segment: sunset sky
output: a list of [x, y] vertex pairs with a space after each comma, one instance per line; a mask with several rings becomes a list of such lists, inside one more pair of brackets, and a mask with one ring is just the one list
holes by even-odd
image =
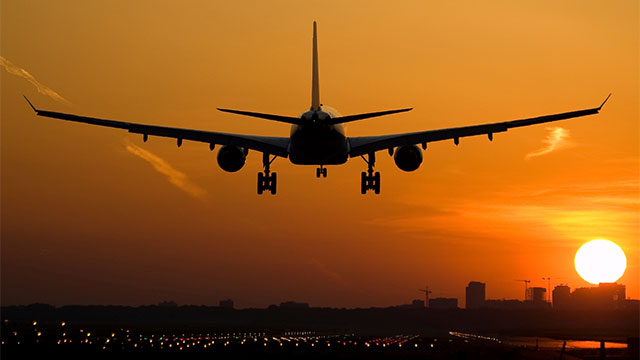
[[[40, 1], [6, 0], [1, 2], [1, 305], [41, 302], [55, 304], [151, 304], [170, 299], [180, 304], [213, 304], [231, 297], [238, 307], [262, 307], [288, 300], [309, 302], [312, 306], [359, 307], [399, 305], [425, 296], [417, 290], [428, 284], [433, 297], [457, 297], [464, 306], [464, 287], [472, 280], [486, 282], [488, 299], [523, 298], [524, 284], [513, 279], [531, 279], [531, 286], [566, 283], [572, 288], [590, 286], [574, 269], [573, 258], [580, 245], [592, 239], [606, 238], [620, 245], [627, 255], [627, 270], [618, 282], [627, 285], [627, 297], [640, 298], [639, 1], [297, 1]], [[347, 135], [378, 135], [503, 121], [599, 106], [610, 91], [613, 95], [600, 114], [496, 134], [492, 143], [484, 136], [428, 144], [421, 168], [409, 174], [399, 170], [386, 152], [378, 153], [376, 170], [381, 172], [381, 195], [360, 195], [360, 174], [367, 166], [358, 157], [341, 166], [329, 166], [327, 179], [316, 179], [314, 166], [293, 166], [288, 159], [277, 159], [271, 168], [278, 173], [278, 196], [256, 195], [256, 174], [262, 170], [260, 153], [250, 152], [245, 168], [234, 174], [221, 170], [207, 144], [186, 141], [178, 150], [175, 140], [152, 137], [144, 144], [142, 137], [118, 130], [37, 117], [22, 98], [24, 93], [40, 109], [150, 124], [256, 135], [289, 136], [289, 125], [217, 112], [216, 107], [298, 116], [310, 106], [312, 21], [318, 21], [320, 100], [344, 115], [413, 106], [412, 112], [349, 123]]]

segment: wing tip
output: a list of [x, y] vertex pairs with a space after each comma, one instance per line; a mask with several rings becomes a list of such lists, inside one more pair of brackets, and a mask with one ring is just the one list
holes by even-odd
[[601, 110], [610, 97], [611, 97], [612, 93], [609, 93], [609, 94], [605, 99], [602, 104], [598, 107], [598, 111]]
[[27, 95], [23, 95], [23, 96], [29, 105], [34, 111], [35, 112], [37, 113], [38, 111], [26, 96]]

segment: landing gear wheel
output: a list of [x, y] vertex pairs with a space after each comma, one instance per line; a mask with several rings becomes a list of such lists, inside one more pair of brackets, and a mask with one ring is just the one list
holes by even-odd
[[270, 179], [270, 190], [272, 195], [276, 195], [277, 177], [277, 172], [276, 174], [275, 172], [271, 174]]
[[316, 177], [318, 178], [322, 177], [326, 178], [327, 176], [327, 168], [324, 168], [323, 164], [322, 166], [321, 164], [319, 168], [316, 168]]
[[376, 172], [373, 179], [373, 183], [372, 185], [375, 194], [379, 194], [380, 192], [380, 173], [378, 172]]
[[263, 193], [264, 189], [264, 176], [262, 172], [261, 172], [259, 173], [258, 174], [257, 188], [257, 192], [260, 196]]
[[366, 194], [367, 190], [367, 176], [366, 172], [362, 172], [361, 175], [361, 194]]

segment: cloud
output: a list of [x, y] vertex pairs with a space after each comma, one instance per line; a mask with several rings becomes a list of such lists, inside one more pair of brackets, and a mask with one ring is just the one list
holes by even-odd
[[545, 145], [540, 149], [536, 151], [529, 153], [525, 156], [526, 159], [530, 159], [534, 157], [545, 155], [553, 151], [574, 146], [575, 145], [568, 140], [570, 136], [569, 130], [565, 129], [561, 127], [548, 127], [547, 129], [549, 132], [543, 142]]
[[344, 288], [350, 289], [351, 285], [338, 273], [330, 269], [324, 264], [313, 258], [308, 261], [308, 264], [314, 268], [319, 272], [335, 283], [339, 285]]
[[0, 63], [5, 69], [9, 73], [23, 78], [28, 81], [36, 87], [39, 92], [50, 97], [51, 98], [67, 105], [71, 105], [71, 103], [56, 92], [50, 88], [37, 81], [34, 76], [24, 69], [14, 65], [8, 60], [1, 56], [0, 57]]
[[[473, 199], [462, 198], [452, 199], [437, 211], [427, 207], [412, 214], [393, 217], [383, 217], [367, 221], [371, 225], [388, 227], [405, 236], [412, 234], [419, 236], [426, 234], [432, 240], [441, 239], [449, 243], [465, 242], [469, 239], [485, 238], [504, 239], [514, 243], [526, 242], [534, 237], [539, 245], [554, 246], [573, 246], [575, 241], [599, 237], [617, 239], [628, 244], [629, 248], [637, 249], [631, 245], [637, 239], [640, 207], [640, 179], [624, 178], [542, 187], [517, 185]], [[407, 203], [413, 207], [415, 203]]]
[[132, 154], [135, 155], [151, 164], [156, 171], [166, 176], [169, 182], [193, 197], [203, 199], [207, 194], [206, 190], [191, 182], [185, 174], [175, 169], [164, 160], [156, 155], [133, 144], [126, 144], [126, 150]]

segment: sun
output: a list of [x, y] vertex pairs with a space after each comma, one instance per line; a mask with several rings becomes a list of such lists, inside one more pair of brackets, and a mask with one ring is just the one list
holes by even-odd
[[581, 246], [577, 252], [575, 258], [575, 267], [577, 272], [583, 279], [592, 284], [607, 283], [615, 282], [624, 274], [626, 267], [626, 257], [622, 249], [616, 244], [608, 240], [600, 239], [590, 241]]

